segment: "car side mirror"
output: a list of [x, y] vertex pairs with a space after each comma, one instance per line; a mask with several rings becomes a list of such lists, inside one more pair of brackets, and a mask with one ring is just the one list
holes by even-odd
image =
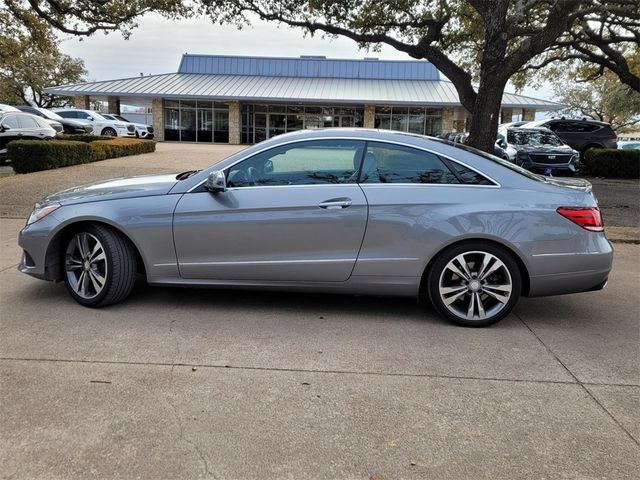
[[9, 127], [5, 125], [0, 125], [0, 132], [4, 132], [11, 129], [9, 128], [11, 127]]
[[209, 173], [209, 174], [205, 183], [205, 188], [209, 191], [214, 193], [223, 192], [227, 191], [226, 179], [225, 175], [223, 171], [216, 170]]

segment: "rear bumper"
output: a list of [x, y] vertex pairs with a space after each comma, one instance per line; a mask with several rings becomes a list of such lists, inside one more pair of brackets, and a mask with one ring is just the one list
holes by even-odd
[[598, 243], [600, 250], [578, 254], [573, 253], [567, 254], [552, 254], [536, 256], [536, 260], [547, 263], [538, 274], [530, 276], [530, 286], [528, 296], [533, 297], [578, 293], [599, 290], [605, 287], [611, 270], [613, 259], [613, 250], [610, 243], [603, 236]]

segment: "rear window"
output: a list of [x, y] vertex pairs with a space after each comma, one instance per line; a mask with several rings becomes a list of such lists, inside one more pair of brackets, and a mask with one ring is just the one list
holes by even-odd
[[556, 146], [560, 146], [564, 144], [553, 132], [541, 130], [515, 128], [517, 129], [507, 129], [507, 142], [513, 145], [528, 145], [541, 146], [545, 145]]
[[482, 157], [491, 161], [533, 180], [542, 182], [544, 178], [527, 170], [508, 161], [482, 151], [464, 144], [449, 142], [450, 141], [434, 138], [430, 138], [430, 140], [434, 141], [454, 147]]

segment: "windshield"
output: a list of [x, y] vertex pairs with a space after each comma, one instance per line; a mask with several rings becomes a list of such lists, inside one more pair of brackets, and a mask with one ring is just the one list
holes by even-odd
[[544, 178], [523, 168], [512, 163], [511, 162], [464, 144], [451, 142], [446, 140], [429, 137], [429, 139], [461, 149], [479, 156], [499, 164], [513, 171], [536, 181], [544, 181]]
[[508, 129], [507, 136], [508, 143], [515, 145], [553, 146], [560, 146], [564, 144], [553, 132], [541, 130], [527, 129]]
[[124, 122], [130, 122], [127, 119], [119, 115], [112, 115], [112, 117], [115, 117], [113, 118]]
[[42, 108], [35, 108], [47, 118], [51, 120], [57, 120], [55, 121], [63, 120], [63, 118], [57, 114], [46, 109]]

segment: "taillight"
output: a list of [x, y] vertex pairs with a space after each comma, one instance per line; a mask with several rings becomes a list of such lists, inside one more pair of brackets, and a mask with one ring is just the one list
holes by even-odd
[[583, 228], [590, 231], [599, 232], [604, 231], [603, 223], [599, 209], [596, 207], [559, 207], [557, 210], [558, 213]]

